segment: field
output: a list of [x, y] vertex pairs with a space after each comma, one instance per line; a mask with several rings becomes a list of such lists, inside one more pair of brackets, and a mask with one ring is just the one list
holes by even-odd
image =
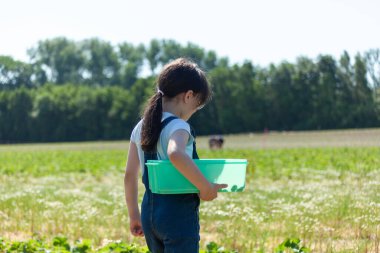
[[[273, 252], [274, 248], [288, 238], [298, 238], [313, 252], [380, 252], [380, 129], [375, 129], [360, 130], [255, 134], [225, 136], [226, 143], [224, 149], [215, 151], [207, 150], [207, 137], [199, 137], [198, 144], [202, 158], [244, 158], [249, 160], [246, 190], [241, 193], [221, 193], [216, 201], [202, 202], [200, 211], [201, 219], [201, 248], [212, 241], [228, 249], [234, 249], [240, 252]], [[67, 236], [69, 240], [90, 239], [94, 245], [102, 245], [109, 240], [119, 240], [144, 245], [144, 240], [131, 237], [128, 230], [128, 216], [124, 198], [123, 175], [128, 149], [128, 141], [102, 142], [12, 145], [0, 145], [0, 237], [14, 241], [26, 240], [34, 236], [50, 239], [59, 235]], [[140, 184], [140, 201], [144, 190]]]

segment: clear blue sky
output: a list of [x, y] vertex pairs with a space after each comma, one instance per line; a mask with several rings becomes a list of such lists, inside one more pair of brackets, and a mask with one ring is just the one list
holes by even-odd
[[35, 45], [37, 41], [58, 36], [63, 36], [75, 40], [97, 37], [115, 44], [126, 41], [135, 44], [148, 44], [151, 39], [173, 39], [182, 44], [192, 42], [207, 50], [215, 50], [218, 56], [226, 56], [234, 63], [240, 63], [247, 59], [256, 64], [264, 66], [272, 62], [277, 63], [283, 60], [294, 61], [297, 56], [306, 56], [314, 58], [319, 54], [328, 54], [338, 57], [345, 49], [352, 55], [373, 48], [380, 48], [380, 1], [376, 0], [235, 0], [193, 0], [189, 1], [171, 0], [102, 0], [32, 0], [1, 0], [1, 9], [0, 22], [1, 26], [0, 55], [8, 55], [20, 60], [27, 60], [26, 50]]

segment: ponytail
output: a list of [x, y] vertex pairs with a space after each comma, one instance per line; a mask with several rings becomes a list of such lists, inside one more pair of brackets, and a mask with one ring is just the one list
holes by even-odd
[[160, 135], [161, 129], [162, 107], [162, 100], [163, 92], [158, 92], [152, 96], [149, 100], [143, 115], [143, 119], [141, 137], [141, 146], [144, 152], [152, 152], [156, 151], [156, 146]]

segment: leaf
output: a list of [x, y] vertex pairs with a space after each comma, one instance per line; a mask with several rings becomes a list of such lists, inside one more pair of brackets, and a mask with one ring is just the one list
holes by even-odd
[[73, 253], [83, 253], [90, 252], [91, 250], [91, 241], [89, 240], [82, 240], [84, 241], [79, 240], [77, 241], [76, 241], [75, 245], [72, 250]]
[[67, 250], [68, 251], [70, 251], [70, 244], [68, 242], [66, 237], [55, 237], [53, 240], [53, 246], [57, 247], [61, 247]]

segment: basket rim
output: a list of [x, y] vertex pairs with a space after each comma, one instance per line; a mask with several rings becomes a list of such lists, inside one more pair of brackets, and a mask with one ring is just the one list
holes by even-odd
[[[247, 159], [193, 159], [193, 161], [197, 164], [248, 164], [248, 163]], [[170, 160], [146, 160], [148, 161], [144, 164], [151, 165], [168, 164], [172, 164]]]

